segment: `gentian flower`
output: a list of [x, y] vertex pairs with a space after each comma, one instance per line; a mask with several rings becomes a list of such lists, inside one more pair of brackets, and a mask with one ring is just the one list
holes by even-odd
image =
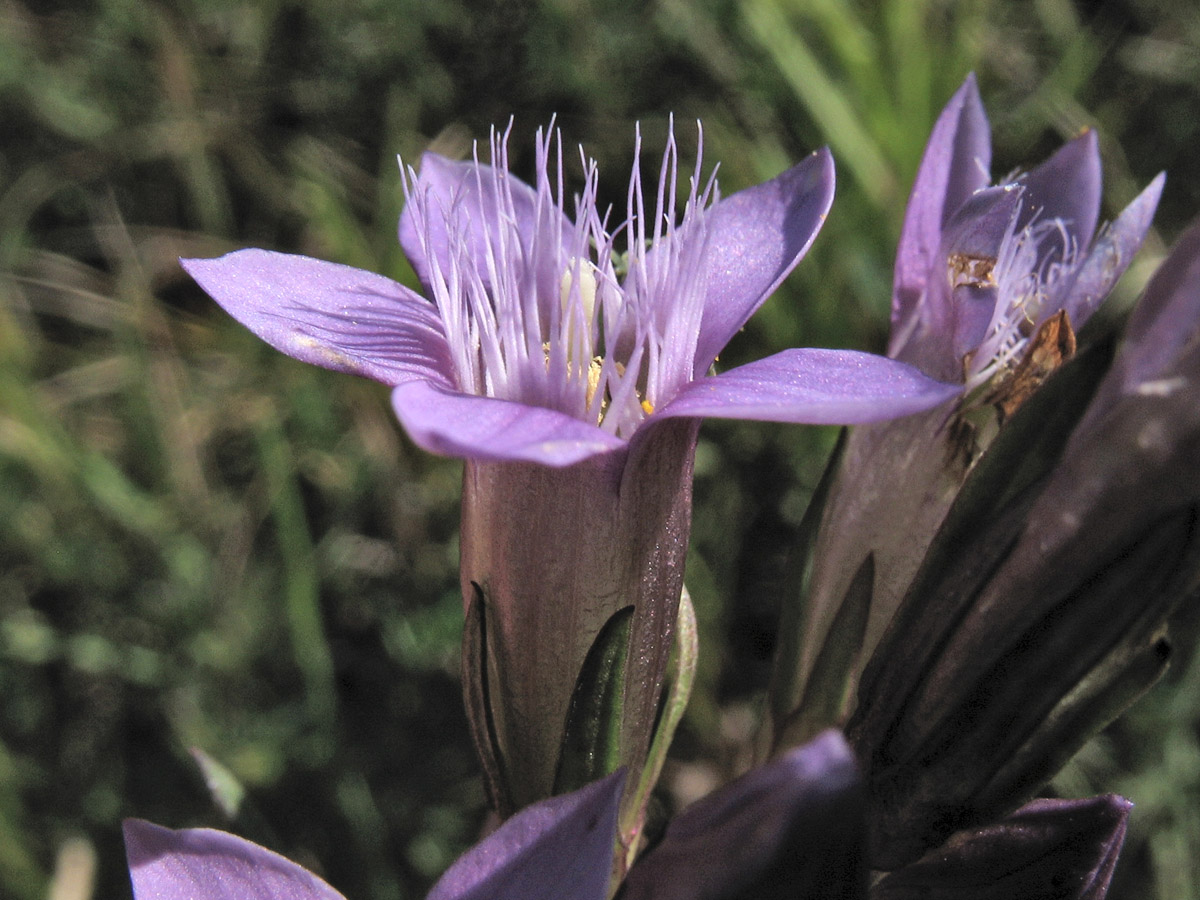
[[[1095, 132], [1087, 130], [1034, 169], [990, 186], [990, 128], [973, 77], [968, 77], [938, 117], [916, 177], [897, 250], [888, 354], [940, 380], [958, 382], [962, 393], [941, 408], [901, 420], [851, 429], [843, 443], [822, 511], [815, 509], [811, 532], [819, 534], [806, 557], [804, 619], [785, 622], [782, 646], [792, 657], [779, 659], [772, 699], [776, 742], [792, 743], [833, 722], [795, 720], [826, 641], [854, 644], [852, 669], [845, 678], [824, 679], [838, 697], [853, 697], [852, 685], [888, 624], [971, 467], [1026, 399], [1075, 351], [1075, 333], [1102, 303], [1144, 239], [1163, 187], [1163, 175], [1159, 175], [1109, 226], [1097, 230], [1101, 192], [1101, 168]], [[855, 578], [868, 563], [873, 573], [864, 589], [851, 594]], [[862, 605], [862, 615], [846, 608], [851, 600]], [[810, 709], [825, 705], [809, 695]]]
[[[858, 705], [846, 728], [864, 764], [871, 800], [870, 827], [879, 865], [895, 866], [939, 842], [949, 830], [1002, 815], [1036, 791], [1090, 738], [1161, 677], [1171, 656], [1169, 622], [1200, 585], [1200, 402], [1200, 225], [1193, 225], [1153, 276], [1132, 314], [1112, 364], [1092, 377], [1088, 349], [1027, 403], [973, 472], [862, 679]], [[1081, 381], [1092, 395], [1081, 404], [1066, 402]]]
[[636, 166], [629, 183], [624, 219], [610, 232], [608, 214], [599, 212], [596, 164], [583, 158], [583, 190], [567, 201], [562, 143], [538, 133], [532, 187], [509, 173], [507, 135], [491, 138], [491, 163], [453, 162], [431, 153], [406, 174], [407, 203], [399, 227], [400, 241], [425, 289], [425, 297], [379, 275], [298, 256], [249, 249], [212, 260], [184, 260], [184, 268], [233, 315], [273, 345], [302, 360], [393, 384], [393, 405], [410, 438], [429, 451], [465, 458], [461, 579], [468, 624], [464, 648], [468, 710], [494, 804], [503, 814], [579, 784], [573, 760], [563, 758], [563, 728], [584, 661], [603, 628], [626, 609], [623, 675], [610, 695], [620, 711], [582, 772], [590, 779], [623, 763], [639, 771], [653, 730], [676, 619], [690, 520], [692, 464], [698, 420], [708, 415], [803, 423], [870, 422], [931, 408], [957, 392], [904, 363], [853, 351], [792, 349], [717, 375], [707, 375], [721, 349], [804, 255], [831, 206], [834, 174], [825, 149], [772, 180], [719, 201], [714, 179], [702, 180], [698, 157], [677, 223], [677, 150], [670, 135], [650, 204]]

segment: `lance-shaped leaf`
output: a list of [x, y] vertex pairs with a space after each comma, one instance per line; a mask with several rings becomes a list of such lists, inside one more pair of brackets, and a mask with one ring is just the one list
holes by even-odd
[[634, 608], [627, 606], [617, 611], [601, 629], [581, 668], [569, 706], [555, 779], [554, 794], [566, 793], [613, 772], [619, 764], [626, 686], [624, 682]]
[[468, 725], [483, 771], [483, 780], [491, 808], [505, 818], [515, 812], [511, 799], [508, 795], [503, 756], [496, 733], [489, 679], [487, 617], [483, 592], [478, 585], [472, 584], [473, 593], [465, 598], [466, 605], [461, 662], [461, 672]]
[[662, 771], [674, 734], [681, 721], [692, 691], [699, 657], [698, 626], [690, 596], [685, 588], [681, 595], [677, 625], [677, 643], [672, 678], [654, 734], [645, 764], [631, 799], [622, 812], [620, 824], [620, 839], [623, 849], [622, 872], [626, 871], [642, 848], [647, 808]]
[[1104, 900], [1124, 838], [1131, 803], [1113, 794], [1082, 800], [1035, 800], [997, 824], [961, 833], [926, 857], [880, 880], [871, 890], [873, 900]]
[[796, 746], [810, 739], [829, 723], [842, 721], [851, 698], [852, 677], [858, 663], [866, 628], [875, 574], [872, 555], [868, 555], [847, 591], [822, 650], [815, 663], [803, 697], [792, 715], [782, 723], [775, 741], [777, 746]]
[[672, 821], [661, 841], [631, 868], [620, 896], [622, 900], [778, 900], [801, 897], [811, 900], [850, 900], [867, 895], [862, 838], [862, 796], [853, 755], [839, 733], [830, 732], [749, 773], [689, 807]]

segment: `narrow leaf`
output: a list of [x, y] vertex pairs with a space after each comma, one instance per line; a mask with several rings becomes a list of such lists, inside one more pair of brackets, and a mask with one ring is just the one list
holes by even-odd
[[610, 773], [619, 766], [621, 733], [625, 695], [624, 677], [634, 610], [633, 605], [617, 610], [602, 627], [586, 657], [577, 679], [568, 711], [553, 790], [555, 794], [567, 793]]
[[625, 866], [630, 865], [639, 850], [647, 804], [660, 776], [673, 737], [686, 708], [694, 683], [699, 653], [698, 630], [695, 611], [685, 586], [682, 591], [677, 621], [676, 663], [665, 705], [652, 741], [648, 756], [635, 792], [622, 817], [620, 832], [626, 855]]
[[850, 692], [869, 618], [875, 573], [873, 556], [869, 554], [860, 567], [844, 597], [807, 682], [803, 699], [794, 714], [785, 724], [777, 739], [776, 748], [785, 748], [806, 743], [827, 727], [840, 725], [850, 700]]
[[503, 760], [496, 734], [488, 681], [488, 658], [485, 601], [483, 591], [478, 584], [472, 583], [473, 594], [470, 600], [464, 623], [462, 658], [462, 679], [467, 717], [472, 739], [483, 770], [483, 778], [490, 805], [502, 818], [511, 815], [513, 811], [505, 780]]

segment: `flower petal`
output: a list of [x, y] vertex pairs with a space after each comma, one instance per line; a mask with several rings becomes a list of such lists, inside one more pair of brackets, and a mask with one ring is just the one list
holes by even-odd
[[1139, 390], [1145, 382], [1168, 375], [1181, 374], [1180, 364], [1185, 355], [1195, 356], [1200, 334], [1200, 220], [1196, 220], [1184, 233], [1155, 273], [1130, 317], [1124, 342], [1118, 358], [1124, 390]]
[[451, 358], [440, 319], [434, 306], [407, 288], [380, 275], [303, 256], [247, 248], [215, 259], [182, 259], [180, 264], [227, 312], [274, 347], [298, 359], [330, 369], [364, 376], [392, 385], [421, 378], [448, 387], [454, 383]]
[[1142, 243], [1153, 219], [1165, 180], [1165, 175], [1160, 173], [1125, 209], [1112, 224], [1098, 235], [1087, 257], [1077, 269], [1073, 280], [1067, 287], [1064, 297], [1054, 304], [1054, 308], [1043, 309], [1038, 324], [1051, 316], [1060, 308], [1066, 308], [1073, 327], [1078, 330], [1107, 297], [1108, 293], [1124, 272]]
[[[1063, 146], [1044, 162], [1016, 180], [1025, 187], [1024, 204], [1018, 228], [1023, 228], [1036, 218], [1039, 222], [1060, 219], [1065, 223], [1067, 232], [1080, 250], [1091, 242], [1099, 218], [1102, 184], [1102, 174], [1097, 135], [1094, 130], [1089, 129]], [[1057, 238], [1047, 238], [1046, 243], [1061, 258], [1065, 252]]]
[[[973, 74], [969, 76], [949, 101], [935, 124], [916, 177], [908, 205], [897, 253], [892, 311], [893, 345], [896, 337], [909, 331], [908, 321], [916, 312], [916, 307], [926, 287], [927, 279], [942, 249], [942, 230], [951, 216], [974, 192], [988, 185], [991, 154], [989, 126]], [[894, 356], [899, 347], [893, 346], [888, 352]]]
[[[411, 197], [399, 219], [399, 239], [406, 256], [424, 285], [429, 286], [432, 267], [427, 253], [435, 253], [440, 272], [451, 272], [450, 232], [447, 223], [452, 222], [467, 244], [469, 257], [479, 261], [479, 270], [486, 278], [488, 245], [497, 246], [497, 230], [502, 221], [511, 220], [521, 236], [533, 236], [537, 225], [538, 201], [535, 189], [503, 169], [468, 161], [454, 161], [427, 151], [421, 158], [419, 175], [413, 190], [421, 195], [418, 203], [426, 204], [427, 245], [422, 239], [417, 208]], [[564, 215], [560, 232], [567, 240], [573, 233], [573, 228]], [[497, 190], [503, 190], [508, 196], [501, 196]]]
[[935, 381], [908, 364], [859, 351], [801, 348], [784, 351], [715, 376], [697, 380], [684, 387], [657, 415], [734, 418], [812, 424], [857, 424], [886, 420], [935, 407], [960, 393], [961, 386]]
[[623, 900], [731, 900], [735, 898], [807, 898], [811, 900], [848, 900], [867, 897], [863, 832], [863, 798], [853, 754], [839, 733], [828, 730], [806, 745], [752, 771], [691, 806], [672, 821], [661, 841], [630, 869], [622, 894]]
[[776, 178], [734, 194], [714, 205], [706, 214], [708, 268], [705, 303], [695, 357], [697, 375], [707, 371], [720, 351], [803, 257], [823, 223], [834, 197], [834, 161], [825, 147]]
[[123, 824], [127, 857], [136, 900], [345, 900], [340, 894], [317, 876], [272, 851], [228, 833], [209, 829], [170, 830], [139, 819], [127, 819]]
[[552, 897], [564, 900], [605, 900], [612, 868], [618, 810], [626, 773], [622, 770], [575, 792], [545, 800], [524, 809], [456, 861], [432, 889], [425, 900], [527, 900]]
[[556, 467], [567, 466], [587, 458], [625, 447], [624, 441], [596, 427], [554, 410], [486, 397], [465, 394], [430, 383], [414, 381], [396, 387], [392, 397], [393, 405], [402, 424], [413, 441], [427, 451], [452, 457], [494, 461], [528, 461]]
[[1105, 897], [1125, 835], [1131, 803], [1113, 794], [1081, 800], [1035, 800], [995, 825], [960, 833], [922, 859], [885, 877], [872, 890], [872, 900], [1006, 900], [1017, 896], [1029, 900], [1101, 900]]

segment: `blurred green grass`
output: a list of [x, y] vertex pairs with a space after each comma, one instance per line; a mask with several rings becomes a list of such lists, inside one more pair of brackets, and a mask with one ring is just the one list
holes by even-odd
[[[1165, 245], [1200, 208], [1200, 10], [1157, 0], [970, 2], [802, 0], [396, 2], [107, 0], [85, 3], [0, 1], [0, 747], [0, 897], [42, 898], [62, 847], [81, 835], [98, 850], [97, 897], [128, 897], [117, 822], [132, 814], [173, 826], [221, 824], [187, 748], [198, 747], [233, 770], [259, 805], [263, 841], [322, 872], [351, 899], [416, 897], [477, 831], [482, 801], [458, 695], [457, 464], [416, 452], [394, 425], [383, 387], [311, 369], [275, 354], [226, 318], [179, 270], [175, 258], [255, 245], [335, 259], [413, 282], [394, 236], [401, 197], [396, 153], [413, 162], [427, 146], [458, 154], [512, 116], [514, 167], [529, 174], [531, 129], [551, 119], [601, 163], [602, 189], [620, 203], [637, 120], [652, 156], [673, 112], [684, 147], [695, 145], [691, 119], [703, 119], [706, 160], [719, 163], [724, 193], [769, 177], [825, 142], [839, 161], [838, 201], [808, 260], [726, 351], [729, 364], [798, 344], [881, 349], [886, 333], [892, 258], [907, 190], [935, 114], [968, 70], [977, 70], [996, 134], [996, 171], [1033, 163], [1087, 124], [1100, 128], [1110, 216], [1161, 168], [1170, 174], [1155, 233], [1122, 290], [1127, 302]], [[679, 791], [733, 769], [768, 666], [780, 562], [834, 436], [829, 430], [710, 422], [699, 447], [690, 587], [704, 628], [701, 682], [677, 746]], [[1057, 783], [1068, 791], [1124, 790], [1139, 804], [1114, 897], [1200, 897], [1200, 675], [1188, 621], [1172, 678], [1082, 754]]]

